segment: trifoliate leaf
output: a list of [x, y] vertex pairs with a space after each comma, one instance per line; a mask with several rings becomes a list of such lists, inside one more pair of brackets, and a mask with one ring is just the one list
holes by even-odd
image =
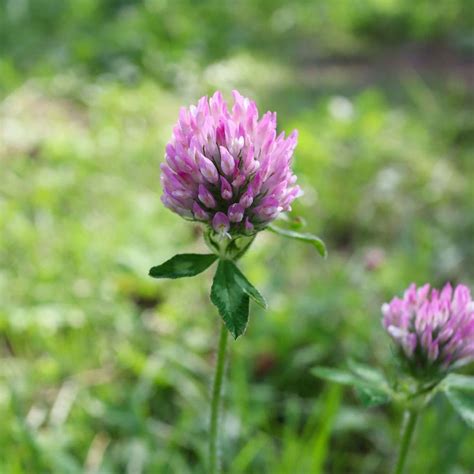
[[258, 304], [265, 309], [267, 308], [267, 304], [265, 299], [260, 293], [248, 280], [245, 276], [239, 269], [232, 261], [228, 261], [228, 265], [232, 268], [233, 276], [236, 282], [244, 292]]
[[474, 376], [470, 376], [451, 373], [443, 380], [442, 384], [445, 389], [449, 389], [452, 388], [461, 390], [466, 391], [474, 392]]
[[391, 398], [391, 391], [383, 378], [375, 377], [373, 373], [367, 372], [368, 368], [359, 364], [351, 363], [361, 370], [363, 375], [356, 372], [323, 367], [314, 367], [311, 372], [318, 377], [337, 383], [354, 387], [359, 398], [362, 404], [366, 406], [377, 406], [388, 402]]
[[354, 376], [351, 372], [343, 370], [331, 368], [318, 366], [311, 369], [311, 373], [317, 377], [337, 383], [345, 385], [355, 385], [358, 379]]
[[383, 387], [388, 387], [387, 382], [383, 373], [378, 370], [366, 365], [361, 364], [351, 359], [348, 362], [348, 366], [351, 372], [355, 374], [361, 378], [376, 385]]
[[213, 282], [211, 290], [211, 300], [218, 310], [227, 328], [231, 333], [235, 339], [244, 332], [248, 322], [249, 306], [249, 296], [236, 281], [235, 273], [234, 269], [235, 265], [229, 260], [220, 260], [218, 266]]
[[385, 391], [375, 387], [362, 384], [357, 386], [356, 387], [356, 393], [359, 399], [364, 406], [368, 407], [379, 406], [389, 402], [391, 398], [390, 394]]
[[274, 225], [270, 224], [267, 229], [276, 234], [289, 238], [306, 242], [314, 246], [322, 257], [327, 257], [327, 251], [326, 247], [324, 243], [321, 239], [314, 235], [309, 233], [302, 233], [291, 230], [283, 229]]
[[174, 256], [169, 260], [160, 265], [150, 268], [149, 275], [154, 278], [169, 278], [173, 279], [194, 276], [206, 270], [218, 257], [213, 254], [180, 254]]
[[453, 407], [456, 411], [464, 420], [471, 428], [474, 428], [474, 398], [473, 394], [468, 391], [459, 389], [452, 388], [448, 388], [444, 392]]
[[307, 224], [305, 219], [301, 216], [297, 216], [289, 215], [285, 213], [281, 213], [278, 218], [278, 220], [283, 222], [287, 225], [286, 226], [293, 230], [298, 230], [304, 228]]

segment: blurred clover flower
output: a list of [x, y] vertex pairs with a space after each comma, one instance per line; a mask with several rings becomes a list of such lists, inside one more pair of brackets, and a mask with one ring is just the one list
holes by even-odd
[[395, 343], [398, 349], [396, 368], [403, 370], [390, 371], [386, 374], [374, 368], [349, 361], [347, 370], [319, 367], [313, 368], [313, 374], [324, 379], [354, 387], [363, 403], [367, 406], [381, 405], [392, 401], [402, 406], [404, 410], [404, 422], [402, 428], [398, 458], [394, 468], [394, 473], [403, 474], [411, 441], [419, 414], [437, 393], [443, 393], [456, 411], [467, 424], [474, 428], [474, 376], [455, 374], [454, 370], [474, 360], [474, 303], [469, 289], [460, 283], [454, 290], [448, 282], [442, 290], [432, 289], [428, 283], [418, 288], [414, 283], [405, 292], [403, 298], [396, 297], [382, 306], [383, 326]]
[[413, 283], [405, 292], [403, 298], [396, 297], [389, 303], [382, 305], [383, 325], [397, 345], [401, 348], [401, 352], [407, 360], [408, 365], [414, 374], [430, 373], [434, 370], [444, 372], [474, 360], [474, 303], [471, 297], [470, 291], [465, 285], [458, 285], [454, 290], [448, 282], [441, 291], [430, 289], [429, 283], [419, 288]]
[[166, 207], [184, 217], [209, 224], [215, 232], [222, 236], [251, 235], [264, 228], [282, 212], [291, 210], [291, 202], [302, 193], [299, 186], [295, 185], [296, 178], [291, 169], [291, 162], [297, 142], [296, 129], [286, 138], [284, 132], [276, 136], [276, 113], [266, 112], [259, 121], [258, 109], [254, 102], [233, 91], [234, 105], [229, 109], [220, 92], [216, 92], [210, 99], [202, 97], [196, 106], [181, 109], [171, 140], [166, 147], [165, 163], [161, 165], [163, 191], [162, 200]]
[[[214, 474], [220, 471], [218, 440], [221, 396], [226, 354], [227, 330], [236, 338], [245, 332], [248, 320], [250, 298], [265, 309], [266, 300], [241, 272], [236, 263], [248, 249], [258, 232], [267, 229], [282, 236], [310, 243], [325, 257], [326, 253], [324, 243], [314, 235], [297, 231], [305, 222], [300, 218], [290, 218], [281, 213], [291, 210], [291, 203], [302, 193], [290, 168], [297, 141], [297, 131], [292, 132], [287, 138], [284, 133], [276, 134], [276, 113], [268, 112], [259, 119], [257, 107], [254, 102], [233, 91], [234, 105], [230, 111], [219, 91], [210, 98], [202, 97], [196, 106], [181, 109], [171, 140], [166, 147], [165, 162], [161, 166], [164, 205], [184, 218], [206, 225], [205, 240], [212, 254], [179, 254], [160, 265], [151, 268], [150, 275], [155, 278], [178, 278], [194, 276], [204, 271], [218, 259], [218, 266], [213, 280], [210, 297], [222, 318], [218, 347], [215, 376], [212, 390], [209, 438], [209, 463], [207, 472]], [[276, 226], [271, 222], [279, 217], [286, 222], [286, 228]]]
[[439, 390], [443, 392], [461, 417], [470, 425], [474, 427], [474, 377], [447, 373], [474, 360], [474, 303], [469, 289], [460, 283], [454, 290], [448, 282], [442, 290], [432, 289], [428, 283], [418, 288], [415, 284], [411, 284], [404, 294], [403, 298], [396, 297], [382, 306], [383, 326], [399, 348], [399, 353], [402, 364], [415, 379], [415, 383], [400, 387], [405, 413], [398, 459], [394, 473], [399, 474], [403, 472], [411, 440], [419, 413]]

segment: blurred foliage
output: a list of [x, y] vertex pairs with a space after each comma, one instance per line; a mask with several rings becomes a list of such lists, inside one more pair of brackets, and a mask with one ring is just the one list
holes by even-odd
[[[159, 201], [159, 163], [179, 108], [220, 87], [228, 98], [234, 86], [256, 99], [262, 110], [277, 110], [281, 130], [300, 130], [295, 167], [305, 193], [293, 210], [329, 245], [329, 258], [323, 261], [312, 248], [263, 232], [242, 263], [249, 278], [265, 295], [271, 307], [265, 312], [253, 304], [247, 334], [232, 345], [226, 396], [225, 445], [226, 473], [386, 473], [396, 452], [400, 418], [397, 407], [363, 409], [352, 391], [322, 383], [308, 373], [313, 365], [341, 366], [348, 357], [379, 366], [391, 365], [391, 347], [380, 326], [380, 304], [413, 282], [439, 285], [448, 280], [474, 285], [474, 160], [474, 126], [470, 55], [473, 46], [471, 1], [410, 2], [406, 0], [334, 1], [178, 1], [4, 0], [0, 2], [0, 394], [0, 473], [204, 473], [209, 387], [218, 319], [208, 297], [211, 273], [191, 280], [155, 282], [147, 277], [148, 268], [179, 252], [204, 250], [199, 229], [165, 210]], [[419, 422], [409, 473], [470, 473], [474, 467], [473, 434], [440, 398]]]
[[179, 66], [190, 67], [210, 61], [215, 61], [245, 50], [285, 55], [293, 59], [313, 61], [315, 56], [329, 57], [335, 55], [346, 57], [376, 51], [383, 52], [387, 47], [419, 41], [436, 41], [451, 44], [462, 50], [472, 51], [474, 46], [472, 6], [470, 0], [439, 0], [434, 8], [431, 0], [317, 0], [298, 0], [290, 2], [282, 0], [210, 0], [202, 2], [191, 0], [65, 0], [58, 2], [47, 0], [3, 0], [0, 4], [0, 41], [8, 55], [1, 63], [2, 74], [7, 82], [20, 74], [53, 72], [65, 67], [96, 74], [112, 74], [125, 81], [135, 81], [144, 75], [150, 75], [171, 86], [182, 72]]

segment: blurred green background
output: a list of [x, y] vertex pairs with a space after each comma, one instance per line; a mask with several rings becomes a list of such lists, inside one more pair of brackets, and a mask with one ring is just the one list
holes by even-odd
[[[312, 248], [262, 232], [241, 265], [270, 303], [266, 312], [253, 305], [246, 335], [232, 343], [224, 431], [225, 472], [235, 474], [388, 473], [396, 451], [401, 413], [394, 407], [363, 409], [351, 389], [340, 389], [313, 378], [308, 369], [317, 364], [343, 367], [347, 358], [385, 367], [391, 360], [391, 346], [380, 325], [380, 305], [412, 282], [464, 282], [474, 288], [474, 69], [474, 20], [471, 0], [296, 0], [193, 1], [189, 0], [0, 0], [0, 474], [127, 473], [204, 473], [209, 389], [219, 319], [208, 295], [212, 271], [192, 280], [156, 281], [146, 276], [149, 268], [178, 252], [203, 251], [200, 229], [165, 210], [160, 201], [159, 165], [180, 107], [220, 88], [229, 100], [232, 87], [257, 100], [261, 111], [277, 110], [280, 130], [300, 130], [294, 167], [305, 194], [293, 208], [308, 221], [308, 230], [325, 238], [330, 257], [323, 261]], [[468, 474], [474, 469], [474, 436], [443, 399], [437, 399], [421, 419], [409, 463], [409, 473]]]

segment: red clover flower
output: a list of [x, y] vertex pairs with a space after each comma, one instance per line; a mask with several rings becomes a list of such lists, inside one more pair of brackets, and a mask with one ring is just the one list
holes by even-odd
[[382, 306], [383, 320], [383, 325], [396, 344], [400, 347], [403, 354], [415, 371], [427, 371], [433, 368], [444, 372], [454, 367], [458, 367], [474, 360], [474, 304], [469, 289], [463, 285], [458, 285], [454, 290], [448, 282], [441, 291], [431, 289], [428, 283], [418, 289], [414, 283], [405, 292], [403, 298], [396, 298]]
[[171, 140], [166, 147], [165, 163], [161, 165], [163, 190], [162, 200], [166, 207], [186, 218], [206, 223], [217, 233], [224, 236], [252, 235], [264, 228], [282, 212], [291, 210], [291, 202], [302, 193], [291, 169], [293, 153], [297, 143], [297, 133], [295, 129], [287, 138], [283, 132], [277, 136], [276, 129], [276, 113], [268, 112], [259, 119], [258, 109], [254, 102], [233, 91], [234, 105], [230, 110], [219, 91], [210, 98], [202, 97], [196, 106], [181, 109], [178, 121], [174, 128]]

